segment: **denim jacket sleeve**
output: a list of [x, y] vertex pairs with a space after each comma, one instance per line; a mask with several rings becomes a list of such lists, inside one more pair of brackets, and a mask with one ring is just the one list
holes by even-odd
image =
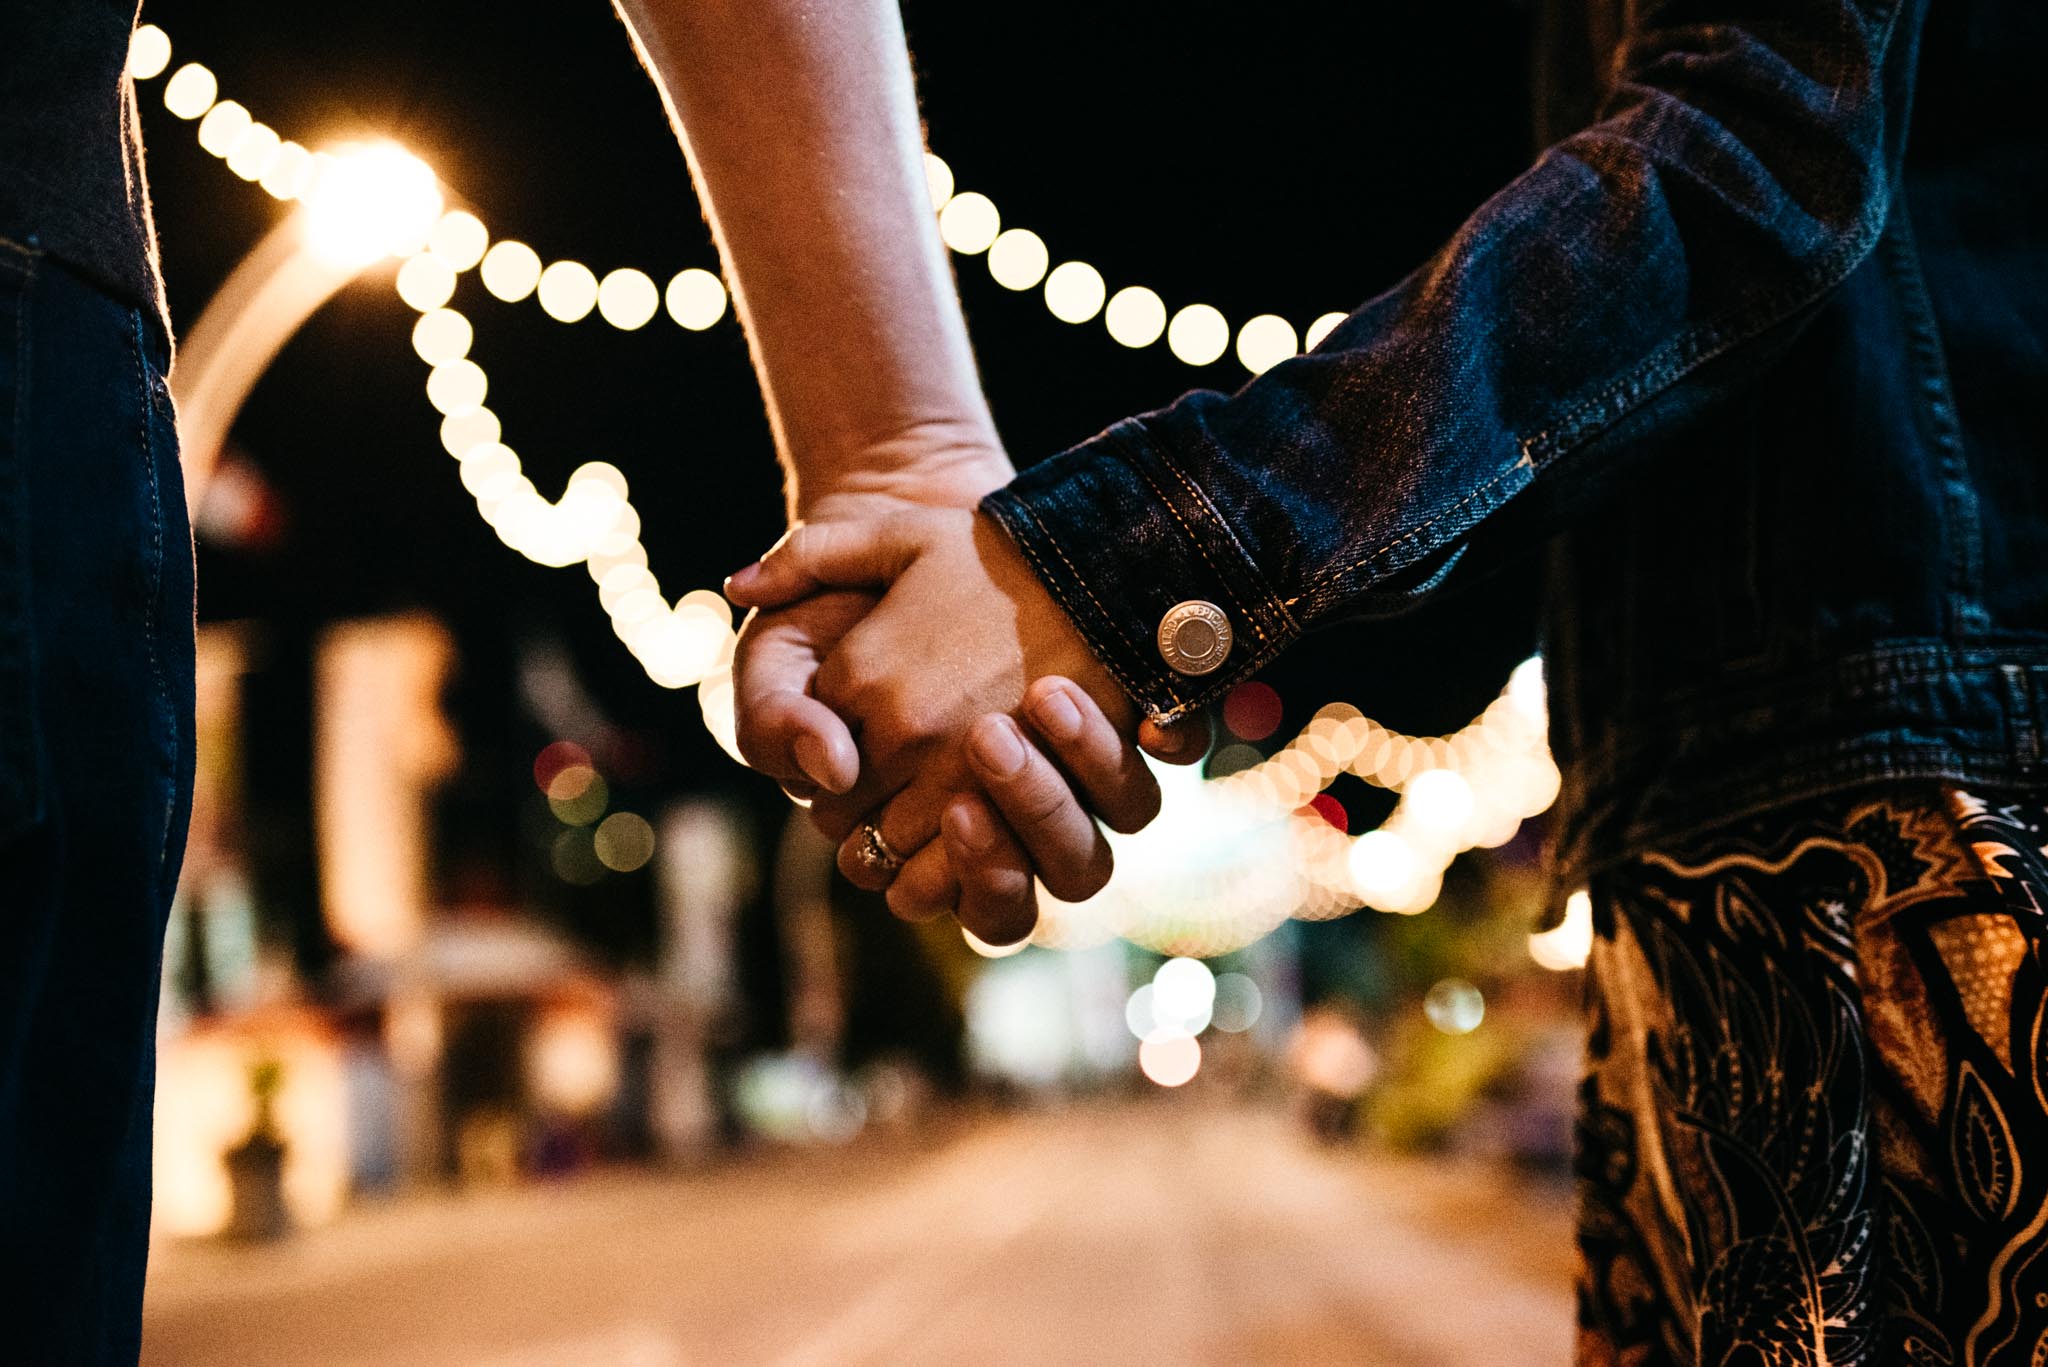
[[[1397, 611], [1443, 582], [1486, 518], [1535, 486], [1524, 506], [1567, 506], [1659, 431], [1713, 401], [1795, 330], [1876, 244], [1897, 183], [1923, 0], [1651, 0], [1639, 6], [1599, 120], [1558, 143], [1476, 212], [1426, 265], [1343, 321], [1313, 353], [1282, 362], [1231, 395], [1197, 391], [1032, 467], [984, 502], [1127, 691], [1155, 717], [1179, 715], [1260, 666], [1305, 629], [1335, 619]], [[1168, 669], [1154, 641], [1163, 614], [1187, 599], [1223, 608], [1235, 640], [1220, 669], [1195, 678]]]

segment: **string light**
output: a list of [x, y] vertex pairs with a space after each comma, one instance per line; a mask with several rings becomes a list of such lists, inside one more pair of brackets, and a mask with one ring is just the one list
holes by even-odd
[[[552, 503], [526, 477], [486, 400], [489, 376], [470, 355], [475, 329], [450, 303], [459, 275], [475, 268], [488, 294], [507, 303], [536, 296], [544, 311], [566, 323], [597, 314], [622, 331], [643, 328], [661, 305], [681, 328], [704, 331], [727, 313], [728, 291], [712, 271], [680, 270], [660, 293], [645, 272], [621, 267], [603, 279], [574, 260], [547, 264], [524, 242], [496, 240], [468, 209], [446, 209], [433, 171], [394, 144], [353, 145], [318, 154], [281, 137], [233, 101], [219, 102], [217, 78], [204, 66], [187, 62], [164, 85], [165, 107], [198, 126], [201, 145], [276, 198], [305, 203], [314, 248], [346, 262], [401, 257], [395, 288], [419, 315], [411, 342], [428, 369], [427, 399], [443, 416], [439, 434], [482, 518], [507, 545], [543, 566], [584, 565], [618, 636], [657, 685], [696, 688], [706, 729], [737, 760], [731, 669], [736, 637], [727, 600], [704, 588], [669, 602], [651, 571], [624, 473], [601, 461], [579, 467]], [[1414, 914], [1435, 902], [1447, 864], [1463, 849], [1498, 845], [1555, 798], [1560, 777], [1547, 749], [1541, 664], [1529, 660], [1481, 715], [1452, 737], [1410, 737], [1379, 726], [1346, 704], [1331, 704], [1274, 756], [1227, 767], [1220, 751], [1207, 781], [1191, 769], [1156, 767], [1166, 798], [1161, 820], [1135, 836], [1115, 836], [1119, 875], [1087, 904], [1063, 904], [1040, 890], [1040, 925], [1020, 944], [1072, 949], [1117, 935], [1172, 955], [1208, 957], [1248, 945], [1291, 916], [1317, 920], [1365, 907]], [[1165, 341], [1190, 366], [1210, 365], [1230, 349], [1232, 329], [1220, 310], [1198, 303], [1169, 314], [1158, 293], [1139, 285], [1110, 292], [1099, 270], [1074, 260], [1046, 273], [1049, 251], [1035, 232], [1001, 228], [1001, 214], [985, 194], [955, 194], [951, 167], [927, 152], [923, 169], [943, 239], [961, 254], [990, 253], [990, 273], [1007, 288], [1026, 291], [1043, 279], [1047, 309], [1070, 323], [1102, 316], [1112, 340], [1135, 349]], [[1381, 828], [1348, 836], [1309, 801], [1345, 772], [1401, 795]], [[1529, 938], [1531, 956], [1548, 968], [1582, 964], [1590, 938], [1590, 904], [1577, 893], [1558, 928]], [[1257, 315], [1237, 330], [1237, 359], [1255, 374], [1296, 353], [1294, 327], [1278, 315]], [[140, 26], [130, 47], [130, 74], [144, 81], [168, 69], [172, 46], [160, 28]], [[640, 855], [641, 831], [622, 821], [606, 844], [621, 865]], [[1154, 1050], [1191, 1075], [1200, 1055], [1162, 1034]], [[1346, 315], [1329, 312], [1305, 328], [1300, 345], [1313, 350]]]

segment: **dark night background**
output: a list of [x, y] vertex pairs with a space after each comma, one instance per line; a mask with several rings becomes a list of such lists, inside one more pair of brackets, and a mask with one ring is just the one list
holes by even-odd
[[[1067, 258], [1091, 261], [1115, 288], [1142, 282], [1175, 307], [1205, 300], [1235, 322], [1271, 310], [1296, 323], [1359, 303], [1419, 263], [1467, 213], [1528, 162], [1527, 14], [1509, 0], [1445, 0], [1427, 5], [1053, 3], [1001, 6], [908, 0], [906, 14], [932, 146], [959, 176]], [[281, 496], [286, 534], [270, 551], [200, 550], [202, 618], [260, 621], [265, 665], [248, 692], [254, 734], [305, 735], [308, 640], [332, 618], [424, 607], [451, 624], [464, 661], [450, 698], [468, 760], [444, 804], [444, 881], [460, 886], [465, 868], [520, 867], [518, 808], [534, 796], [526, 767], [547, 736], [518, 710], [509, 675], [521, 643], [559, 641], [611, 720], [646, 738], [646, 768], [626, 793], [644, 806], [687, 791], [734, 790], [771, 809], [781, 799], [718, 752], [703, 732], [693, 694], [654, 687], [613, 637], [584, 572], [535, 567], [500, 545], [458, 483], [408, 339], [414, 316], [387, 287], [349, 289], [299, 335], [254, 393], [234, 440]], [[494, 232], [597, 270], [635, 264], [663, 284], [677, 268], [717, 265], [675, 142], [619, 23], [601, 0], [532, 11], [474, 0], [320, 6], [149, 0], [142, 17], [170, 32], [176, 64], [201, 60], [259, 118], [312, 147], [356, 133], [390, 134], [427, 159]], [[779, 479], [738, 327], [686, 334], [662, 315], [633, 335], [492, 300], [470, 274], [458, 289], [506, 436], [545, 493], [584, 460], [610, 460], [630, 477], [652, 564], [669, 594], [716, 583], [780, 532]], [[1312, 637], [1266, 676], [1287, 700], [1289, 730], [1336, 697], [1404, 730], [1443, 731], [1470, 719], [1531, 647], [1526, 600], [1531, 575], [1516, 575], [1408, 620]], [[998, 422], [1021, 465], [1195, 386], [1234, 387], [1244, 376], [1233, 355], [1195, 372], [1157, 345], [1137, 353], [990, 282], [981, 258], [956, 258], [964, 301]], [[161, 80], [143, 87], [143, 120], [173, 316], [188, 327], [225, 274], [282, 210], [223, 170], [161, 106]], [[257, 746], [249, 758], [253, 853], [275, 904], [312, 897], [303, 828], [308, 760], [295, 745]], [[577, 897], [556, 887], [538, 899], [579, 920]], [[637, 933], [597, 936], [629, 951]]]

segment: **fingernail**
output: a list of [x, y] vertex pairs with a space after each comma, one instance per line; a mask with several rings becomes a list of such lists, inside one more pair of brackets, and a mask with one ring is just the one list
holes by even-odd
[[797, 736], [792, 748], [795, 758], [799, 766], [810, 779], [827, 790], [836, 793], [843, 791], [832, 776], [829, 754], [821, 741], [813, 735], [805, 734]]
[[945, 819], [949, 833], [959, 843], [976, 852], [985, 852], [993, 846], [995, 835], [992, 825], [976, 803], [961, 802], [947, 809]]
[[724, 588], [728, 595], [736, 591], [744, 593], [758, 577], [760, 572], [760, 562], [756, 561], [727, 576], [724, 582]]
[[992, 775], [999, 778], [1010, 778], [1023, 767], [1026, 759], [1023, 740], [1007, 717], [989, 720], [975, 727], [970, 739], [970, 748], [975, 761]]
[[1039, 699], [1032, 715], [1048, 738], [1060, 742], [1071, 741], [1079, 735], [1082, 723], [1078, 709], [1062, 688], [1050, 692]]

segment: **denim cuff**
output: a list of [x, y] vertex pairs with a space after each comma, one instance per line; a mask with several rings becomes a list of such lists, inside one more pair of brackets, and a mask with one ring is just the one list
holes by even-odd
[[[1208, 498], [1152, 438], [1141, 419], [1129, 419], [1082, 444], [1024, 470], [1009, 486], [986, 496], [980, 508], [1003, 526], [1101, 661], [1137, 703], [1155, 720], [1169, 720], [1199, 708], [1260, 667], [1300, 634], [1300, 628]], [[1192, 602], [1211, 604], [1227, 617], [1233, 641], [1220, 665], [1201, 675], [1184, 674], [1168, 665], [1157, 640], [1161, 621], [1175, 607]]]

